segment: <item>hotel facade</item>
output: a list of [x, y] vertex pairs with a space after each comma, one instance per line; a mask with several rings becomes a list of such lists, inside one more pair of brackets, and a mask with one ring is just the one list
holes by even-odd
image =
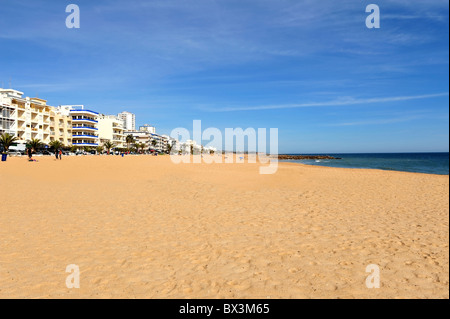
[[70, 118], [72, 123], [72, 145], [79, 147], [95, 147], [99, 145], [98, 124], [98, 119], [99, 113], [91, 110], [85, 109], [84, 105], [63, 105], [58, 107], [61, 113], [62, 114]]
[[98, 129], [99, 141], [100, 145], [104, 145], [107, 141], [111, 142], [118, 148], [125, 148], [125, 138], [123, 123], [122, 119], [116, 116], [112, 115], [99, 115], [98, 120]]
[[23, 97], [23, 92], [11, 89], [0, 89], [0, 95], [1, 115], [0, 134], [4, 133], [8, 133], [18, 138], [17, 144], [23, 144], [32, 139], [39, 139], [43, 144], [48, 144], [55, 140], [59, 140], [66, 145], [72, 145], [72, 123], [70, 119], [60, 114], [57, 108], [47, 105], [46, 100], [37, 98]]

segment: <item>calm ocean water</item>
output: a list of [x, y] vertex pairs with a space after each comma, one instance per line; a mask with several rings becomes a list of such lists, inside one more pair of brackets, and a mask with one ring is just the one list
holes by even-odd
[[[297, 162], [305, 164], [314, 165], [334, 167], [353, 168], [364, 168], [389, 170], [424, 173], [445, 175], [449, 175], [449, 153], [378, 153], [366, 154], [320, 154], [343, 158], [339, 160], [290, 160], [287, 162]], [[315, 154], [288, 154], [291, 155], [317, 155]]]

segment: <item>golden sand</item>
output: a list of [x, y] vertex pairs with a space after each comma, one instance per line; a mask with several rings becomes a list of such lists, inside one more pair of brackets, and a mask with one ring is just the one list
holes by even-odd
[[[24, 158], [10, 158], [0, 166], [0, 298], [339, 298], [449, 298], [449, 176], [443, 176], [397, 172], [316, 167], [281, 162], [275, 175], [260, 175], [258, 164], [173, 164], [168, 156], [129, 156], [124, 158], [112, 156], [86, 156], [82, 157], [65, 157], [60, 161], [47, 157], [38, 158], [39, 162], [30, 163]], [[380, 266], [381, 285], [380, 289], [368, 289], [365, 284], [368, 264], [375, 264]], [[66, 267], [70, 264], [78, 264], [81, 273], [79, 290], [66, 288]]]

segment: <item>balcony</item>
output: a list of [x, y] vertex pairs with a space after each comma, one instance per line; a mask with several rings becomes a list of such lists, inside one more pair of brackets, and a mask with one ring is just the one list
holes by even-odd
[[74, 109], [70, 111], [70, 114], [73, 116], [79, 115], [83, 115], [87, 114], [95, 117], [98, 116], [99, 113], [90, 110], [84, 109]]
[[94, 139], [98, 139], [98, 136], [94, 135], [80, 134], [74, 134], [73, 133], [72, 138], [79, 138]]
[[77, 123], [87, 122], [90, 123], [98, 123], [98, 121], [96, 120], [86, 118], [80, 119], [74, 119], [73, 117], [72, 122]]
[[75, 130], [83, 130], [98, 131], [98, 129], [94, 127], [84, 126], [73, 126], [72, 129]]

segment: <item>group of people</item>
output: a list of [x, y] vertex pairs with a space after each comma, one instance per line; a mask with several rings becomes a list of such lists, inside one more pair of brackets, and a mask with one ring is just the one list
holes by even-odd
[[55, 150], [55, 157], [57, 161], [58, 159], [61, 160], [62, 158], [62, 151], [60, 148], [59, 150]]
[[[33, 152], [34, 152], [33, 148], [29, 147], [28, 147], [26, 151], [28, 156], [28, 161], [34, 161], [32, 157]], [[55, 150], [55, 156], [56, 160], [61, 160], [62, 158], [62, 151], [61, 149], [57, 150], [59, 149]]]

